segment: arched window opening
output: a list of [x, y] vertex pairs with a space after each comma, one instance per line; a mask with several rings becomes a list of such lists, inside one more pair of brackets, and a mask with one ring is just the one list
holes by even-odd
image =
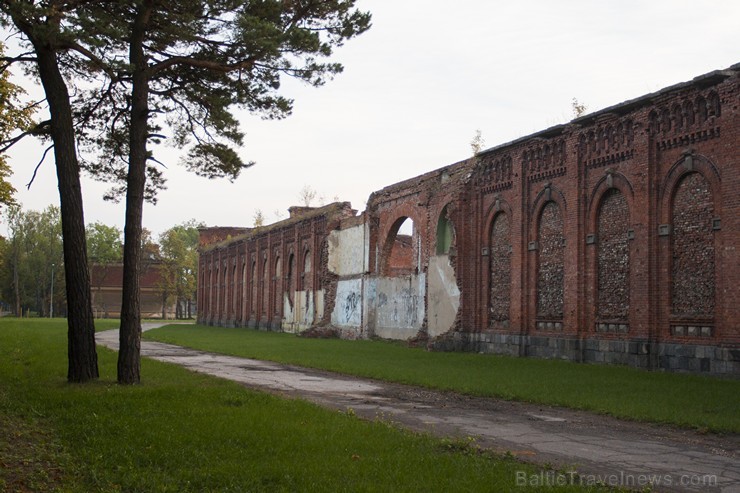
[[218, 315], [218, 311], [220, 310], [220, 296], [221, 292], [220, 279], [220, 271], [218, 267], [216, 267], [214, 278], [215, 280], [214, 284], [215, 288], [215, 295], [213, 301], [213, 315]]
[[203, 302], [204, 310], [209, 317], [212, 313], [212, 307], [211, 303], [212, 295], [211, 295], [213, 287], [213, 275], [209, 266], [207, 275], [208, 283], [205, 288], [203, 294]]
[[449, 254], [454, 241], [454, 229], [448, 214], [448, 208], [446, 205], [440, 214], [437, 225], [436, 248], [436, 255], [447, 255]]
[[280, 315], [281, 311], [282, 296], [281, 295], [281, 287], [280, 289], [282, 274], [282, 264], [281, 257], [278, 256], [275, 263], [274, 288], [273, 287], [274, 298], [273, 309], [276, 316]]
[[415, 274], [418, 270], [419, 237], [414, 223], [412, 219], [408, 217], [402, 217], [397, 219], [390, 231], [384, 247], [383, 266], [382, 270], [383, 274], [392, 277]]
[[251, 296], [250, 305], [251, 315], [253, 318], [257, 311], [257, 295], [258, 291], [257, 278], [257, 265], [254, 259], [251, 264], [251, 284], [250, 288], [251, 292]]
[[237, 311], [237, 299], [238, 301], [237, 292], [237, 267], [235, 263], [232, 269], [231, 284], [231, 293], [232, 297], [231, 304], [231, 313], [235, 318]]
[[269, 265], [267, 259], [263, 260], [262, 273], [263, 273], [262, 280], [262, 296], [261, 311], [263, 316], [268, 315], [269, 311]]
[[311, 254], [310, 250], [306, 250], [304, 253], [303, 271], [300, 278], [300, 290], [302, 291], [311, 289], [311, 273], [312, 265]]
[[294, 302], [294, 293], [295, 285], [294, 287], [295, 267], [295, 257], [293, 253], [290, 253], [288, 263], [287, 269], [286, 284], [284, 289], [287, 294], [289, 304], [292, 309]]
[[228, 317], [228, 303], [229, 299], [228, 294], [228, 290], [229, 286], [228, 282], [228, 269], [226, 265], [224, 265], [223, 272], [222, 295], [222, 317]]
[[241, 275], [242, 283], [242, 290], [241, 313], [241, 317], [243, 323], [246, 318], [247, 298], [248, 294], [247, 275], [247, 265], [245, 261], [243, 261], [242, 266], [242, 271]]

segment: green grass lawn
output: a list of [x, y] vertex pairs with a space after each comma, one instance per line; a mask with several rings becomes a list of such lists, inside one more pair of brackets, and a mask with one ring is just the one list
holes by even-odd
[[548, 360], [467, 353], [432, 352], [407, 347], [399, 343], [379, 341], [300, 338], [290, 334], [191, 325], [183, 326], [172, 325], [146, 332], [145, 338], [226, 354], [281, 362], [373, 378], [465, 393], [582, 409], [629, 419], [670, 424], [718, 432], [740, 432], [740, 381], [695, 375], [645, 371], [621, 366], [591, 365], [558, 360]]
[[[403, 431], [382, 421], [366, 422], [345, 413], [333, 412], [303, 401], [285, 399], [246, 389], [234, 383], [190, 372], [176, 366], [146, 359], [142, 360], [143, 385], [123, 387], [115, 384], [115, 353], [98, 348], [101, 378], [97, 383], [78, 385], [66, 383], [66, 321], [0, 319], [0, 491], [143, 492], [269, 491], [517, 491], [516, 471], [537, 474], [537, 470], [509, 458], [492, 455], [458, 443]], [[574, 485], [549, 491], [584, 491]]]
[[[114, 329], [118, 329], [120, 326], [120, 319], [95, 319], [95, 326], [96, 332], [105, 330]], [[66, 324], [66, 318], [65, 321]]]

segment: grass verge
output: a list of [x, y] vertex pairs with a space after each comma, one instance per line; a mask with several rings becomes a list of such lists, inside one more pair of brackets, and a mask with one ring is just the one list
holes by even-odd
[[145, 332], [146, 338], [224, 354], [268, 360], [366, 377], [482, 396], [486, 396], [587, 410], [627, 419], [670, 424], [716, 432], [740, 432], [740, 381], [696, 375], [654, 372], [619, 366], [579, 364], [567, 361], [509, 357], [468, 353], [434, 352], [408, 347], [398, 343], [379, 341], [299, 338], [291, 334], [191, 325], [173, 325]]
[[[129, 492], [248, 491], [515, 491], [517, 472], [536, 474], [538, 470], [509, 458], [491, 455], [466, 445], [402, 431], [382, 421], [364, 422], [347, 413], [332, 412], [302, 401], [281, 399], [272, 395], [251, 391], [231, 382], [189, 372], [179, 367], [145, 359], [141, 363], [146, 382], [138, 386], [118, 386], [114, 382], [116, 361], [114, 352], [99, 348], [100, 382], [83, 385], [68, 384], [64, 378], [66, 371], [66, 321], [4, 320], [0, 320], [0, 445], [0, 487], [0, 491], [125, 491]], [[572, 484], [552, 491], [587, 491]]]

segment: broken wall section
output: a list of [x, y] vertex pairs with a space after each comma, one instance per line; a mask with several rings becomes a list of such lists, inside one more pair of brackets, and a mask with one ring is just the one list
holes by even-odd
[[365, 276], [368, 269], [369, 257], [369, 228], [364, 216], [343, 219], [338, 228], [330, 232], [327, 239], [328, 255], [327, 269], [336, 279], [336, 289], [333, 300], [333, 308], [331, 312], [331, 324], [337, 331], [341, 337], [350, 339], [365, 338], [369, 336], [363, 322], [367, 318], [363, 315]]
[[448, 254], [434, 256], [430, 258], [428, 270], [428, 303], [429, 311], [428, 315], [427, 332], [429, 338], [434, 338], [446, 333], [454, 326], [460, 306], [461, 293], [457, 283], [457, 277]]
[[[461, 233], [465, 230], [465, 209], [461, 203], [467, 181], [475, 165], [475, 159], [469, 159], [390, 186], [373, 193], [368, 201], [367, 213], [370, 230], [370, 271], [364, 291], [367, 317], [366, 322], [368, 333], [374, 336], [391, 339], [433, 339], [459, 328], [461, 301], [460, 275], [458, 271], [461, 266], [457, 251]], [[400, 235], [399, 226], [407, 219], [413, 220], [410, 248], [397, 249], [399, 241], [404, 247], [410, 237]], [[412, 253], [408, 270], [400, 269], [397, 264], [399, 251]]]
[[406, 340], [416, 337], [419, 331], [423, 329], [425, 318], [426, 283], [426, 274], [404, 276], [368, 278], [365, 287], [365, 300], [367, 304], [367, 322], [368, 332], [373, 336], [387, 339]]

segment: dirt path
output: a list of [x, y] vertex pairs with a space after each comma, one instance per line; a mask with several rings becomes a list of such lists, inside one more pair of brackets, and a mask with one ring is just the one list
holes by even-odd
[[[598, 482], [641, 489], [652, 479], [653, 491], [714, 491], [726, 493], [740, 493], [740, 436], [705, 434], [663, 426], [630, 422], [583, 412], [545, 406], [465, 396], [280, 364], [203, 352], [157, 342], [142, 341], [142, 356], [180, 365], [191, 370], [232, 380], [253, 388], [272, 392], [290, 398], [302, 398], [332, 409], [352, 410], [361, 418], [390, 420], [412, 429], [447, 437], [474, 437], [480, 446], [503, 452], [509, 452], [529, 462], [552, 465], [564, 475], [554, 472], [543, 476], [520, 478], [531, 486], [544, 486], [569, 478], [569, 471], [577, 470], [586, 484]], [[115, 350], [118, 346], [117, 330], [97, 333], [97, 343]], [[144, 324], [145, 331], [159, 324]]]

